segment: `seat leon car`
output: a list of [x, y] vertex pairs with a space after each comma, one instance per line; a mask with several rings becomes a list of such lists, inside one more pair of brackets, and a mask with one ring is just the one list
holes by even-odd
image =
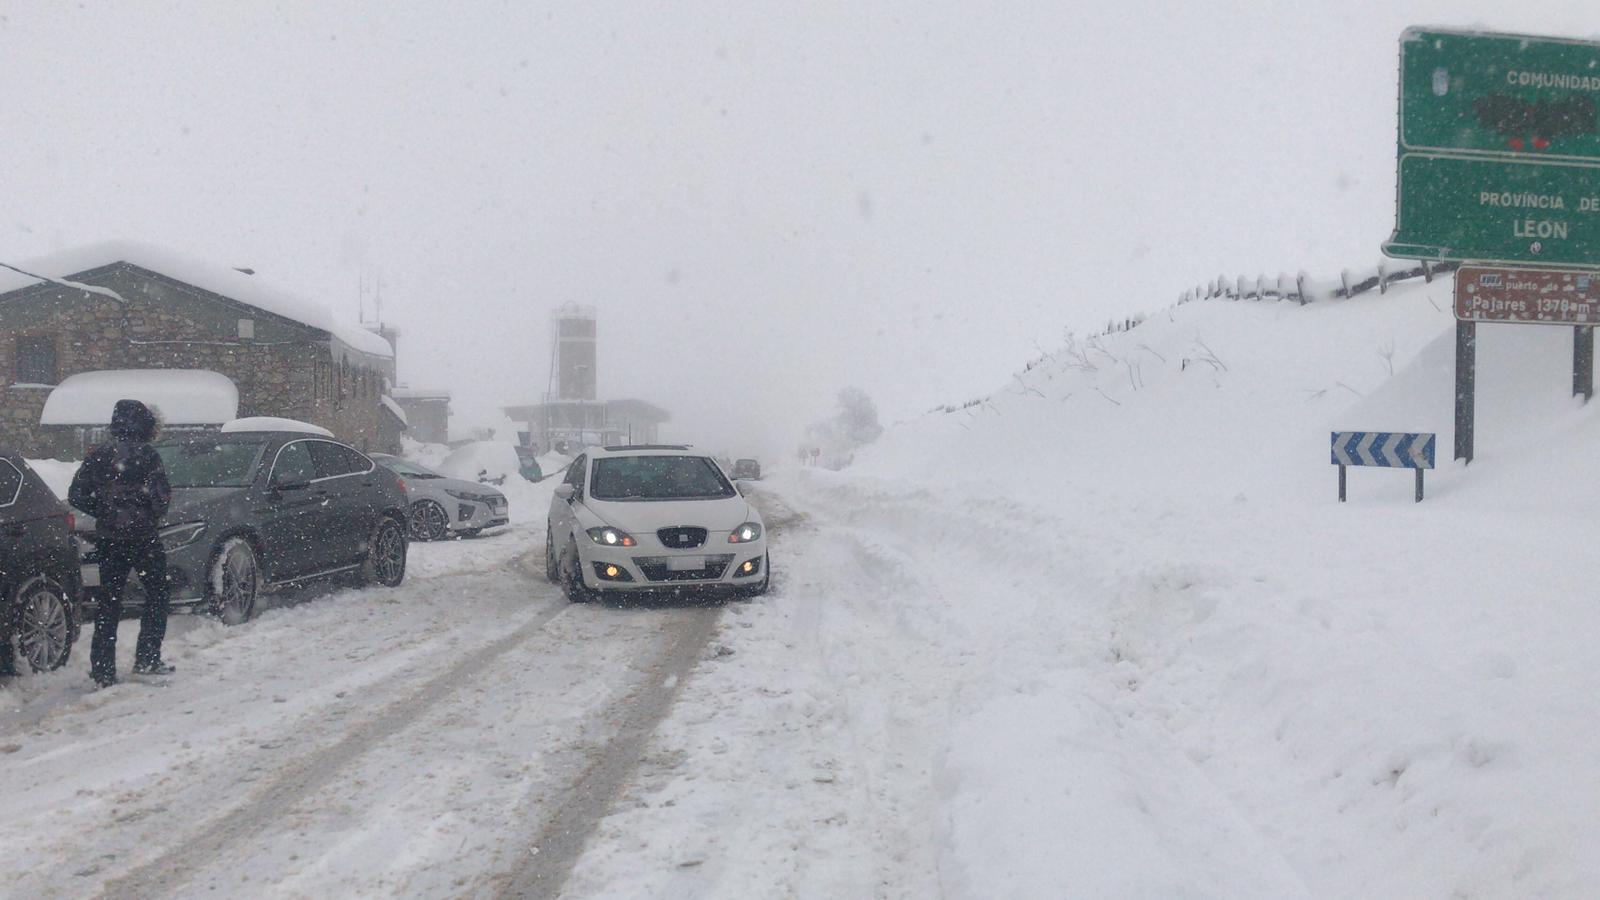
[[[397, 587], [404, 578], [408, 551], [406, 495], [398, 477], [318, 427], [274, 419], [257, 431], [250, 424], [224, 426], [222, 431], [178, 437], [156, 443], [173, 489], [172, 503], [160, 533], [168, 554], [171, 597], [174, 605], [195, 605], [233, 625], [253, 616], [259, 595], [279, 588], [323, 577], [353, 572], [362, 583]], [[143, 602], [142, 586], [131, 587], [125, 601], [135, 608]], [[84, 570], [86, 580], [92, 577], [97, 555], [87, 553]]]
[[548, 518], [546, 564], [549, 579], [561, 582], [572, 602], [585, 602], [604, 592], [709, 592], [751, 597], [767, 590], [770, 564], [763, 519], [728, 478], [715, 458], [683, 446], [626, 446], [589, 449], [571, 463], [565, 481], [556, 488]]
[[372, 454], [371, 459], [400, 476], [406, 490], [409, 503], [411, 536], [414, 540], [437, 541], [456, 535], [470, 537], [486, 529], [507, 525], [509, 521], [508, 501], [502, 492], [489, 485], [446, 477], [420, 464], [390, 454]]
[[73, 539], [71, 513], [21, 457], [0, 449], [0, 672], [48, 671], [66, 664], [78, 632], [75, 604], [79, 586], [78, 551]]

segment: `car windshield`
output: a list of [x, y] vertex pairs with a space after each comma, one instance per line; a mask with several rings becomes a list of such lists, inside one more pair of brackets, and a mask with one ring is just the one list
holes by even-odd
[[714, 499], [734, 496], [737, 492], [709, 458], [696, 456], [629, 456], [596, 460], [590, 494], [594, 499], [628, 501], [698, 499]]
[[266, 444], [264, 440], [189, 440], [156, 445], [156, 449], [161, 457], [172, 487], [245, 487], [252, 483]]
[[387, 456], [374, 456], [376, 461], [400, 475], [408, 478], [429, 479], [436, 479], [444, 477], [421, 465], [397, 457]]

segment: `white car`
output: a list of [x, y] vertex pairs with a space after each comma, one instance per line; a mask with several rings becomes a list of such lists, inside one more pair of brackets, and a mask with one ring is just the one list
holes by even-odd
[[570, 601], [586, 602], [605, 592], [659, 592], [693, 590], [748, 597], [764, 593], [770, 582], [767, 534], [761, 517], [712, 457], [683, 446], [591, 447], [571, 463], [564, 482], [557, 487], [548, 518], [546, 563], [549, 580], [562, 583]]
[[368, 454], [372, 460], [396, 473], [404, 485], [409, 506], [410, 529], [413, 540], [424, 541], [442, 540], [453, 535], [471, 537], [486, 529], [509, 525], [509, 505], [503, 493], [489, 485], [446, 477], [422, 465], [388, 454]]

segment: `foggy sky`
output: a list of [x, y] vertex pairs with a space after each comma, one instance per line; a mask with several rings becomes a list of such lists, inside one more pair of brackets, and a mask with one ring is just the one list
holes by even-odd
[[601, 393], [650, 400], [675, 413], [667, 436], [738, 454], [784, 452], [845, 384], [867, 389], [890, 421], [988, 392], [1061, 334], [1170, 304], [1182, 290], [1213, 278], [1372, 266], [1393, 224], [1397, 36], [1406, 25], [1427, 24], [1584, 37], [1600, 34], [1600, 12], [1585, 2], [1286, 3], [1127, 3], [617, 4], [101, 3], [0, 2], [0, 135], [0, 260], [15, 261], [88, 242], [124, 237], [237, 266], [357, 317], [358, 282], [381, 280], [384, 317], [401, 328], [400, 377], [415, 386], [452, 388], [464, 419], [483, 418], [498, 404], [536, 400], [547, 386], [550, 308], [571, 301], [599, 308]]

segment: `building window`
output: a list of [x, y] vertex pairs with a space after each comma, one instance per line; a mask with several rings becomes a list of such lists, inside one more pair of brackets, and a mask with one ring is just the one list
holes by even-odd
[[18, 383], [55, 385], [58, 380], [57, 355], [54, 336], [22, 336], [17, 338], [16, 353], [16, 379]]

